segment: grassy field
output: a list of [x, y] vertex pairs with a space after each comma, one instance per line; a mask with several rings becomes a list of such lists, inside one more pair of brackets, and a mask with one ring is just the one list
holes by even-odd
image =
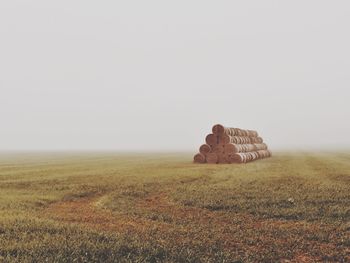
[[100, 153], [0, 154], [0, 262], [318, 262], [350, 262], [350, 153], [277, 153], [271, 158], [243, 165], [198, 165], [191, 163], [192, 154], [126, 154]]

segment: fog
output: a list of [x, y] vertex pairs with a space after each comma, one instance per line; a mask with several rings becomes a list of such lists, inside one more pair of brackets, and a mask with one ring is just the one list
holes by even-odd
[[350, 148], [350, 33], [349, 1], [151, 1], [64, 1], [19, 1], [13, 0], [0, 2], [0, 150], [104, 150], [127, 151], [196, 151], [213, 125], [219, 123], [229, 126], [257, 130], [272, 149], [323, 149]]

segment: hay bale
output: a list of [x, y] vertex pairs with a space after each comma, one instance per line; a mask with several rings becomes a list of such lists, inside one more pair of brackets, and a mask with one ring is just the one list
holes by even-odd
[[262, 151], [255, 151], [245, 152], [230, 154], [227, 159], [231, 162], [229, 163], [245, 163], [260, 159], [260, 158], [264, 158], [268, 157], [266, 151], [264, 150]]
[[254, 143], [259, 144], [263, 143], [263, 139], [260, 137], [251, 137], [251, 142]]
[[257, 131], [251, 130], [247, 130], [236, 128], [232, 128], [226, 127], [220, 124], [217, 124], [213, 126], [212, 129], [213, 134], [218, 135], [222, 135], [224, 134], [232, 136], [253, 137], [258, 137], [258, 135]]
[[225, 144], [224, 148], [224, 152], [227, 154], [240, 152], [239, 151], [239, 147], [236, 146], [238, 145], [231, 143], [227, 143], [229, 144]]
[[258, 132], [253, 130], [247, 130], [249, 135], [247, 136], [252, 137], [258, 137]]
[[213, 126], [212, 129], [213, 134], [218, 135], [223, 135], [225, 132], [225, 128], [224, 126], [220, 124], [217, 124]]
[[213, 134], [208, 134], [206, 137], [206, 143], [212, 147], [217, 144], [217, 136]]
[[223, 164], [228, 163], [228, 160], [227, 162], [226, 157], [224, 153], [220, 153], [219, 155], [218, 153], [218, 163]]
[[263, 143], [263, 139], [258, 135], [257, 131], [226, 127], [220, 124], [217, 124], [212, 127], [212, 133], [206, 136], [206, 144], [201, 145], [199, 149], [200, 153], [195, 155], [195, 162], [201, 163], [205, 162], [212, 163], [244, 163], [264, 158], [270, 157], [271, 153], [268, 149], [267, 145]]
[[253, 144], [236, 144], [230, 143], [225, 145], [225, 152], [228, 153], [235, 153], [244, 152], [255, 151], [256, 149], [255, 145]]
[[245, 154], [241, 153], [236, 153], [232, 154], [229, 156], [230, 160], [229, 159], [230, 163], [245, 163], [247, 159], [247, 156]]
[[215, 153], [208, 153], [206, 157], [207, 163], [214, 164], [218, 163], [218, 155]]
[[267, 145], [264, 143], [260, 143], [262, 144], [253, 144], [255, 147], [255, 151], [262, 150], [267, 150]]
[[211, 153], [211, 149], [210, 145], [206, 144], [204, 144], [200, 146], [199, 150], [201, 154], [205, 155], [209, 153], [210, 151]]
[[261, 150], [257, 151], [258, 154], [261, 159], [266, 158], [271, 156], [271, 152], [268, 150]]
[[194, 163], [204, 163], [206, 162], [206, 158], [204, 154], [200, 153], [199, 153], [195, 155], [194, 158]]
[[251, 144], [251, 138], [246, 136], [232, 136], [225, 134], [224, 135], [218, 136], [218, 141], [225, 144], [233, 143], [234, 144]]
[[211, 152], [218, 153], [224, 153], [224, 151], [225, 149], [223, 144], [218, 144], [213, 147], [212, 148]]

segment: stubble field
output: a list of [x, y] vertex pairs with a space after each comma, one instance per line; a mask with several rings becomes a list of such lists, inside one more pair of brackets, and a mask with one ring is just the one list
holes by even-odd
[[318, 262], [350, 262], [350, 152], [300, 153], [277, 153], [271, 158], [242, 165], [198, 165], [191, 162], [192, 154], [132, 154], [96, 153], [1, 153], [0, 158], [0, 262]]

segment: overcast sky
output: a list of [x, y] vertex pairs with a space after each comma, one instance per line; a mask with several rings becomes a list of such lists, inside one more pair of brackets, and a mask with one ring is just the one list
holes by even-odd
[[350, 147], [350, 1], [231, 1], [178, 0], [174, 1], [146, 1], [36, 0], [27, 1], [5, 0], [0, 3], [0, 150], [144, 150], [185, 150], [196, 151], [213, 124], [220, 123], [230, 126], [257, 130], [272, 149]]

